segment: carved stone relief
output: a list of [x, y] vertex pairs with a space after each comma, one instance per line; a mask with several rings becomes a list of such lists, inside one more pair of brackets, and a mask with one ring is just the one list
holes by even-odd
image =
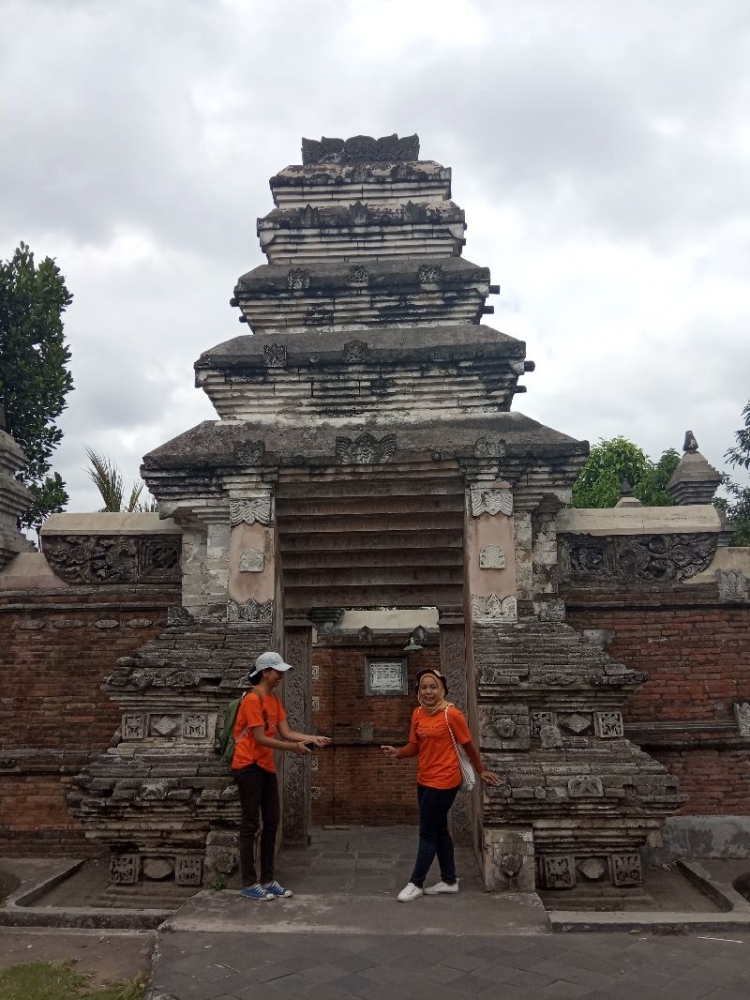
[[574, 734], [578, 735], [584, 732], [591, 727], [592, 721], [591, 716], [587, 714], [575, 713], [567, 715], [558, 715], [558, 719], [561, 729], [565, 729]]
[[472, 597], [472, 608], [473, 618], [476, 623], [504, 623], [517, 621], [517, 601], [515, 596], [509, 596], [503, 599], [494, 594], [487, 597], [477, 596]]
[[747, 702], [743, 703], [734, 703], [734, 712], [740, 737], [746, 739], [750, 738], [750, 703]]
[[267, 367], [272, 368], [286, 367], [287, 363], [287, 349], [286, 345], [280, 344], [273, 344], [269, 345], [264, 345], [263, 351], [264, 355], [264, 360]]
[[366, 269], [361, 266], [352, 266], [349, 271], [349, 283], [355, 285], [366, 285], [369, 281], [369, 275]]
[[161, 737], [176, 736], [181, 730], [181, 716], [174, 716], [165, 715], [150, 719], [151, 729], [151, 733]]
[[145, 536], [49, 536], [45, 537], [43, 547], [45, 557], [56, 574], [67, 582], [81, 584], [121, 584], [143, 582], [180, 582], [181, 537], [175, 536], [152, 538]]
[[643, 880], [641, 861], [639, 853], [620, 855], [611, 855], [610, 860], [610, 871], [613, 884], [617, 887], [632, 886], [641, 884]]
[[263, 572], [265, 565], [265, 557], [263, 551], [256, 549], [249, 549], [241, 552], [239, 562], [239, 572]]
[[302, 139], [302, 161], [304, 165], [321, 164], [330, 162], [347, 164], [379, 162], [401, 162], [417, 160], [419, 155], [419, 137], [415, 135], [400, 138], [395, 134], [376, 139], [369, 136], [357, 136], [346, 139], [324, 137], [320, 140]]
[[513, 494], [511, 489], [483, 489], [472, 486], [470, 493], [471, 512], [476, 518], [485, 512], [493, 516], [501, 513], [509, 517], [513, 512]]
[[588, 774], [568, 779], [567, 785], [568, 793], [571, 798], [594, 797], [602, 797], [604, 794], [602, 779]]
[[188, 739], [205, 739], [208, 734], [208, 718], [206, 714], [202, 713], [185, 715], [183, 722], [183, 736]]
[[564, 536], [559, 539], [560, 564], [563, 577], [573, 582], [601, 584], [610, 580], [625, 584], [637, 581], [643, 583], [663, 583], [688, 579], [705, 570], [713, 560], [718, 540], [717, 533], [598, 537], [584, 536]]
[[502, 549], [498, 545], [491, 544], [482, 548], [480, 552], [480, 569], [504, 569], [506, 564], [505, 561], [505, 555]]
[[245, 523], [251, 525], [256, 522], [266, 525], [270, 524], [272, 520], [272, 504], [270, 496], [264, 495], [256, 497], [230, 500], [229, 509], [230, 525], [235, 526], [241, 523]]
[[440, 278], [442, 274], [442, 265], [423, 265], [419, 267], [418, 273], [418, 277], [421, 284], [425, 284], [436, 283]]
[[368, 434], [364, 434], [353, 441], [348, 438], [340, 437], [336, 438], [335, 452], [342, 464], [382, 464], [388, 461], [396, 451], [397, 443], [394, 435], [388, 435], [379, 440]]
[[187, 855], [179, 856], [175, 857], [175, 882], [179, 885], [200, 886], [202, 878], [202, 860], [200, 857]]
[[543, 860], [543, 873], [545, 886], [549, 889], [564, 889], [573, 888], [576, 882], [575, 859], [571, 856], [556, 856], [544, 855]]
[[482, 746], [495, 750], [515, 750], [528, 749], [530, 742], [530, 729], [529, 712], [527, 706], [514, 704], [480, 705], [479, 716]]
[[538, 615], [541, 622], [558, 623], [565, 621], [566, 610], [564, 601], [559, 599], [553, 599], [545, 602], [540, 605]]
[[146, 727], [146, 721], [144, 715], [122, 715], [121, 734], [123, 740], [142, 739], [145, 737]]
[[227, 622], [271, 623], [273, 615], [273, 600], [259, 602], [252, 598], [243, 604], [230, 600], [227, 604]]
[[110, 882], [117, 884], [135, 884], [138, 880], [140, 868], [140, 856], [133, 854], [128, 855], [112, 855], [110, 859]]
[[[312, 627], [285, 629], [284, 658], [296, 668], [285, 675], [284, 694], [285, 705], [292, 728], [307, 732], [311, 725], [312, 703], [310, 687], [310, 669], [312, 638]], [[283, 831], [286, 842], [306, 843], [310, 825], [310, 804], [309, 781], [304, 758], [296, 755], [286, 755], [284, 771], [284, 802]]]
[[598, 737], [603, 738], [620, 738], [624, 737], [624, 726], [622, 713], [614, 711], [612, 712], [594, 712], [594, 718], [595, 732]]
[[475, 458], [497, 458], [502, 457], [505, 453], [506, 447], [504, 439], [492, 437], [484, 436], [476, 439], [474, 449]]
[[303, 290], [308, 288], [310, 282], [309, 273], [306, 269], [294, 268], [289, 270], [287, 277], [287, 284], [290, 290]]
[[259, 465], [263, 463], [265, 452], [265, 443], [262, 441], [255, 441], [250, 440], [240, 443], [236, 450], [236, 455], [237, 461], [244, 465], [253, 466]]
[[720, 601], [728, 603], [742, 603], [748, 600], [747, 580], [741, 570], [716, 570], [716, 576]]
[[344, 343], [343, 350], [343, 356], [345, 360], [350, 363], [360, 363], [365, 361], [368, 353], [368, 343], [363, 341], [355, 340]]

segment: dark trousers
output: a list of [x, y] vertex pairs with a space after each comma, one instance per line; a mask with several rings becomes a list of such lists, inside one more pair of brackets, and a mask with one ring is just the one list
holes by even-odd
[[260, 838], [260, 881], [264, 884], [274, 880], [274, 864], [275, 844], [280, 815], [278, 787], [276, 774], [266, 771], [255, 763], [235, 772], [235, 780], [238, 787], [241, 811], [239, 843], [241, 874], [244, 888], [258, 883], [255, 859], [256, 838], [262, 822], [262, 830]]
[[448, 829], [448, 814], [461, 785], [451, 789], [437, 789], [418, 784], [417, 789], [420, 817], [418, 854], [410, 881], [415, 885], [421, 888], [436, 854], [438, 859], [442, 881], [451, 884], [456, 883], [456, 877], [453, 842]]

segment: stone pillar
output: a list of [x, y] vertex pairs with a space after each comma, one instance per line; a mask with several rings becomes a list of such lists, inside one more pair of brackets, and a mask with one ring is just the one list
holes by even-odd
[[531, 554], [533, 611], [542, 622], [562, 622], [565, 617], [564, 603], [558, 596], [558, 567], [556, 515], [561, 505], [555, 497], [547, 497], [534, 512], [532, 519], [532, 549]]
[[14, 473], [26, 465], [26, 456], [13, 438], [5, 431], [4, 412], [0, 406], [0, 571], [21, 551], [26, 550], [30, 547], [17, 528], [17, 518], [29, 506], [31, 498], [27, 490], [15, 478]]
[[281, 622], [281, 609], [277, 608], [274, 617], [274, 605], [278, 589], [275, 520], [273, 497], [270, 486], [265, 490], [230, 499], [229, 514], [231, 533], [227, 564], [228, 570], [228, 620], [251, 621], [260, 620]]
[[[312, 624], [309, 619], [294, 618], [285, 620], [284, 657], [295, 668], [284, 675], [284, 701], [290, 727], [298, 731], [310, 732], [312, 727], [311, 673], [312, 669]], [[306, 757], [288, 753], [284, 755], [283, 778], [283, 816], [282, 827], [284, 843], [306, 846], [310, 843], [311, 821], [311, 802], [309, 761]]]
[[[476, 700], [475, 689], [470, 694], [467, 673], [467, 653], [465, 640], [464, 619], [461, 609], [444, 609], [439, 609], [439, 633], [441, 669], [447, 680], [449, 691], [449, 700], [465, 713], [470, 724], [475, 742], [478, 746], [476, 726], [472, 724], [476, 717]], [[476, 812], [472, 805], [473, 796], [459, 794], [451, 811], [452, 834], [457, 843], [465, 845], [473, 843], [472, 833], [473, 817]]]

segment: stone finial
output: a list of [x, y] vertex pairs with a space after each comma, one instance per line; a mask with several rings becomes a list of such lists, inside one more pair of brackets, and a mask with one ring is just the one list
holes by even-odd
[[698, 450], [698, 443], [691, 430], [685, 432], [683, 447], [684, 454], [667, 485], [667, 489], [677, 505], [710, 504], [718, 487], [722, 480], [722, 475], [712, 466]]
[[643, 506], [642, 502], [634, 495], [630, 483], [627, 479], [622, 479], [621, 484], [621, 497], [615, 506], [616, 508], [629, 507], [639, 507]]
[[683, 452], [688, 453], [697, 453], [698, 448], [698, 444], [691, 430], [686, 430], [683, 446]]
[[402, 162], [419, 160], [419, 137], [415, 135], [399, 138], [396, 133], [376, 139], [369, 136], [358, 135], [347, 139], [322, 137], [321, 140], [302, 139], [302, 162], [304, 166], [325, 163], [352, 164], [367, 162]]

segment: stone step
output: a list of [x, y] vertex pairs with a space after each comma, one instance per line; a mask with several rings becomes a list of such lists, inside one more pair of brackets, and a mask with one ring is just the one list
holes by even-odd
[[[335, 516], [316, 515], [313, 527], [309, 517], [294, 516], [279, 518], [279, 532], [281, 536], [288, 535], [308, 534], [312, 529], [316, 532], [335, 532], [349, 536], [353, 533], [364, 535], [370, 534], [416, 533], [445, 530], [461, 531], [463, 522], [463, 516], [451, 512], [439, 513], [425, 513], [385, 515], [368, 515], [366, 519], [354, 516], [339, 517]], [[360, 538], [360, 543], [366, 541]]]
[[307, 610], [313, 608], [345, 607], [364, 608], [399, 607], [424, 607], [461, 606], [463, 598], [463, 586], [441, 585], [423, 585], [415, 584], [411, 586], [400, 585], [333, 587], [285, 587], [285, 610]]
[[345, 547], [331, 551], [282, 549], [282, 561], [284, 574], [294, 571], [330, 568], [349, 568], [353, 562], [363, 570], [368, 568], [381, 567], [411, 566], [420, 568], [424, 567], [426, 573], [432, 568], [445, 566], [456, 567], [463, 567], [463, 552], [459, 546], [452, 548], [425, 546], [421, 548], [406, 546], [401, 542], [397, 548], [380, 549]]
[[347, 500], [326, 499], [315, 496], [286, 499], [276, 498], [276, 514], [279, 519], [329, 516], [340, 515], [348, 520], [370, 515], [396, 515], [403, 514], [416, 516], [424, 514], [453, 512], [462, 515], [464, 508], [464, 497], [459, 495], [441, 495], [433, 496], [424, 494], [408, 497], [383, 496], [370, 498], [364, 496], [352, 497]]
[[[392, 480], [371, 478], [365, 481], [354, 480], [315, 482], [315, 496], [319, 499], [344, 497], [348, 498], [367, 497], [405, 497], [426, 495], [454, 495], [463, 497], [465, 488], [461, 479], [444, 478], [424, 479], [414, 482], [408, 479]], [[306, 499], [310, 496], [311, 483], [279, 482], [276, 492], [277, 503], [298, 498]]]
[[340, 532], [285, 534], [284, 525], [279, 526], [280, 551], [284, 560], [292, 553], [334, 553], [341, 552], [346, 554], [354, 549], [373, 552], [379, 550], [427, 551], [451, 549], [458, 551], [458, 557], [462, 558], [463, 548], [463, 531], [459, 529], [434, 532], [429, 531], [415, 532], [406, 537], [401, 534], [395, 538], [385, 533], [375, 533], [368, 531], [353, 531], [349, 530]]
[[364, 567], [359, 564], [359, 553], [355, 552], [351, 554], [353, 565], [347, 568], [321, 569], [295, 569], [285, 566], [284, 577], [284, 589], [321, 588], [354, 587], [408, 586], [415, 584], [425, 587], [436, 585], [461, 585], [463, 578], [463, 567], [428, 566]]

